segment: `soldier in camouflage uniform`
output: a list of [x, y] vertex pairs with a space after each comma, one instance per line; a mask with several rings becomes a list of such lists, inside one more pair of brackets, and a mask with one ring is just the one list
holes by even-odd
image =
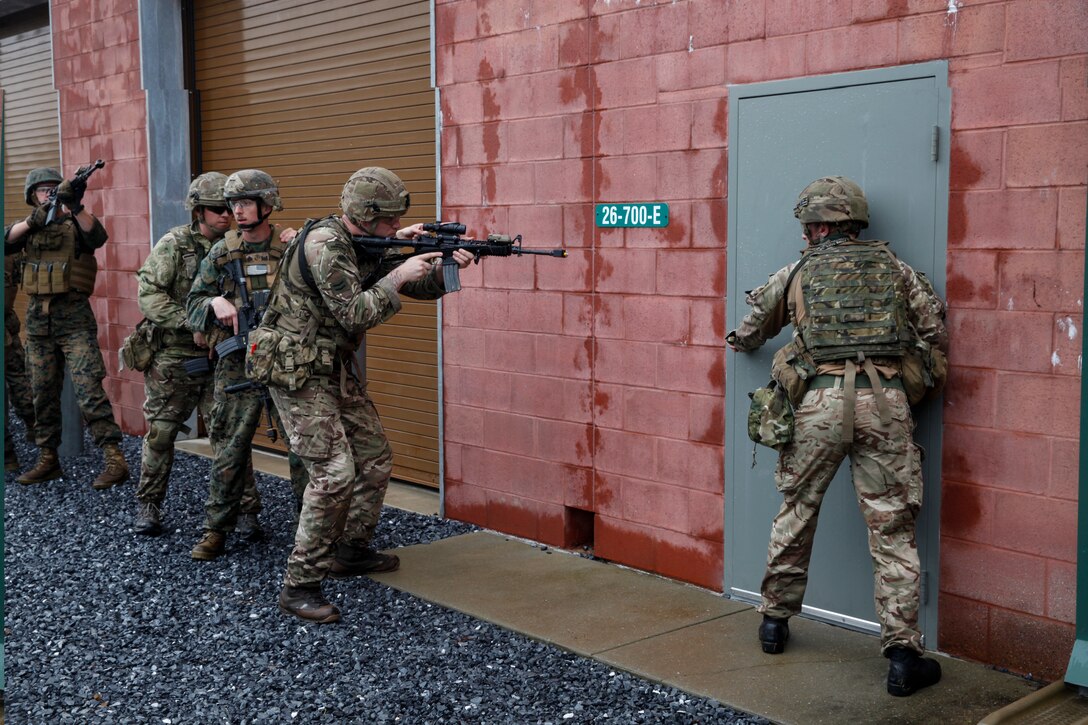
[[[143, 408], [149, 429], [143, 441], [141, 473], [136, 492], [138, 504], [134, 527], [136, 534], [156, 536], [162, 532], [161, 513], [174, 457], [175, 441], [180, 431], [188, 432], [186, 422], [195, 407], [199, 407], [207, 422], [210, 418], [212, 399], [212, 374], [189, 375], [183, 363], [209, 358], [209, 350], [203, 333], [191, 331], [185, 311], [185, 302], [199, 265], [213, 244], [230, 231], [234, 219], [222, 193], [227, 176], [216, 172], [199, 175], [190, 185], [184, 204], [194, 215], [191, 224], [174, 227], [157, 242], [137, 274], [139, 282], [138, 300], [140, 308], [151, 327], [132, 333], [149, 336], [154, 342], [155, 353], [145, 375], [145, 402]], [[238, 532], [252, 539], [259, 538], [261, 531], [256, 519], [261, 506], [250, 462], [245, 475]], [[218, 450], [218, 441], [212, 438], [212, 450]]]
[[738, 352], [754, 351], [788, 324], [795, 326], [791, 354], [777, 356], [772, 377], [788, 386], [789, 378], [807, 380], [796, 403], [793, 441], [782, 445], [774, 479], [785, 500], [773, 523], [760, 609], [764, 617], [758, 632], [764, 653], [782, 653], [789, 635], [788, 618], [801, 612], [818, 513], [824, 494], [844, 458], [849, 456], [858, 503], [869, 531], [869, 544], [874, 567], [876, 609], [881, 625], [882, 652], [891, 660], [887, 684], [889, 693], [903, 697], [940, 680], [938, 662], [925, 657], [918, 625], [920, 565], [916, 544], [916, 520], [922, 501], [920, 450], [912, 439], [914, 424], [901, 378], [903, 356], [916, 339], [942, 350], [948, 346], [943, 304], [925, 278], [892, 254], [885, 242], [857, 240], [857, 234], [868, 225], [868, 206], [860, 186], [845, 177], [823, 177], [803, 189], [794, 211], [809, 245], [800, 260], [776, 272], [765, 285], [748, 294], [751, 311], [726, 340]]
[[[326, 575], [341, 578], [397, 569], [400, 559], [370, 548], [392, 469], [392, 451], [366, 387], [355, 355], [367, 330], [389, 319], [401, 309], [401, 295], [430, 300], [445, 294], [440, 269], [432, 263], [439, 253], [417, 255], [401, 263], [384, 259], [382, 254], [358, 255], [352, 245], [353, 234], [410, 239], [422, 233], [422, 224], [399, 228], [400, 219], [409, 207], [410, 197], [400, 178], [384, 168], [368, 167], [356, 172], [344, 186], [340, 206], [342, 212], [307, 225], [288, 249], [262, 327], [253, 335], [247, 366], [251, 378], [267, 381], [284, 425], [291, 449], [302, 458], [310, 479], [279, 602], [280, 609], [305, 620], [326, 623], [338, 621], [341, 613], [323, 596], [322, 583]], [[453, 255], [462, 269], [472, 260], [472, 254], [460, 250]]]
[[[22, 270], [22, 253], [5, 255], [4, 282], [5, 328], [4, 373], [5, 414], [10, 409], [14, 409], [15, 413], [25, 423], [27, 440], [34, 442], [34, 414], [32, 393], [25, 361], [25, 352], [20, 336], [21, 324], [14, 308], [14, 304]], [[5, 471], [17, 471], [20, 467], [9, 425], [4, 427]]]
[[[29, 299], [27, 318], [27, 364], [30, 368], [39, 458], [35, 466], [16, 480], [24, 484], [42, 483], [64, 476], [57, 454], [62, 435], [60, 403], [64, 369], [67, 363], [79, 408], [96, 444], [104, 450], [105, 467], [91, 485], [99, 491], [127, 481], [130, 472], [119, 445], [123, 437], [102, 384], [106, 371], [97, 339], [97, 323], [88, 299], [93, 292], [97, 268], [94, 251], [104, 245], [109, 235], [82, 202], [87, 183], [81, 180], [65, 181], [55, 169], [41, 168], [30, 171], [25, 184], [25, 199], [34, 211], [24, 220], [5, 228], [5, 253], [16, 253], [25, 249], [22, 286]], [[49, 192], [55, 188], [58, 208], [54, 222], [47, 225]]]
[[[186, 312], [191, 330], [203, 333], [210, 348], [238, 333], [238, 321], [242, 304], [242, 292], [228, 271], [228, 266], [235, 262], [241, 264], [247, 295], [262, 312], [267, 302], [267, 291], [276, 277], [281, 257], [291, 230], [284, 230], [268, 221], [271, 212], [283, 210], [276, 182], [264, 171], [249, 169], [233, 173], [224, 184], [224, 197], [232, 210], [240, 231], [231, 231], [213, 245], [201, 263], [186, 301]], [[239, 519], [245, 473], [251, 459], [252, 439], [265, 406], [260, 391], [254, 388], [227, 394], [226, 388], [247, 382], [244, 372], [245, 351], [240, 349], [217, 359], [214, 376], [214, 401], [210, 422], [210, 437], [218, 442], [211, 472], [203, 536], [191, 551], [192, 559], [213, 560], [224, 554], [226, 534], [235, 529]], [[298, 499], [305, 485], [304, 472], [298, 458], [290, 454], [291, 477]]]

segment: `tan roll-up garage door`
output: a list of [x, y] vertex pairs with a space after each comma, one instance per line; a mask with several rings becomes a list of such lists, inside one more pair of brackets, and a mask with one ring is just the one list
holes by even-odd
[[[30, 210], [26, 204], [23, 191], [27, 174], [31, 169], [44, 166], [60, 169], [58, 102], [52, 79], [52, 55], [48, 8], [44, 6], [3, 17], [0, 22], [0, 86], [3, 90], [4, 186], [4, 226], [26, 217]], [[16, 310], [20, 320], [25, 321], [26, 297], [20, 292], [16, 299]]]
[[[387, 166], [403, 178], [413, 199], [406, 223], [435, 220], [435, 137], [434, 94], [430, 84], [430, 21], [428, 0], [315, 0], [237, 0], [230, 2], [195, 2], [192, 20], [193, 72], [201, 169], [229, 173], [244, 168], [261, 168], [277, 179], [286, 209], [272, 219], [299, 228], [305, 219], [335, 212], [343, 182], [357, 169], [369, 165]], [[377, 405], [395, 452], [395, 478], [438, 486], [437, 321], [435, 303], [407, 301], [400, 315], [366, 335], [368, 390]], [[267, 447], [262, 425], [255, 443]]]

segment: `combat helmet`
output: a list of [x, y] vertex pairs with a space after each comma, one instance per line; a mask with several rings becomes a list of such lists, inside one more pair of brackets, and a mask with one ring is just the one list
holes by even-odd
[[253, 199], [261, 201], [270, 206], [275, 212], [283, 209], [277, 185], [270, 175], [260, 170], [254, 169], [246, 169], [235, 172], [226, 178], [223, 190], [224, 198], [228, 203], [238, 199]]
[[382, 217], [399, 217], [406, 213], [410, 206], [410, 196], [403, 183], [397, 175], [387, 169], [379, 167], [365, 167], [354, 173], [344, 185], [341, 197], [340, 208], [353, 224], [362, 225]]
[[869, 223], [868, 205], [862, 189], [857, 183], [844, 176], [834, 176], [817, 179], [803, 189], [794, 208], [794, 215], [802, 224], [828, 222], [856, 221], [865, 229]]
[[224, 186], [227, 178], [224, 174], [217, 172], [207, 172], [196, 177], [191, 183], [184, 202], [185, 208], [191, 210], [198, 206], [222, 207], [226, 205], [226, 200], [224, 194]]
[[55, 169], [47, 167], [39, 167], [31, 170], [27, 175], [24, 187], [24, 197], [27, 204], [31, 206], [38, 206], [32, 197], [35, 186], [45, 183], [53, 183], [58, 184], [62, 182], [63, 178], [59, 172]]

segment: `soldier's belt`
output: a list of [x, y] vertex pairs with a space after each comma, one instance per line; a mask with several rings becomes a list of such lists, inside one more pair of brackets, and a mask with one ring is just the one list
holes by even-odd
[[[844, 377], [828, 374], [820, 374], [810, 379], [808, 387], [809, 390], [817, 389], [836, 388], [840, 389], [844, 387]], [[899, 377], [887, 379], [881, 376], [881, 383], [884, 388], [904, 389], [902, 381]], [[871, 389], [872, 385], [870, 380], [866, 377], [862, 376], [858, 376], [855, 380], [855, 389]]]

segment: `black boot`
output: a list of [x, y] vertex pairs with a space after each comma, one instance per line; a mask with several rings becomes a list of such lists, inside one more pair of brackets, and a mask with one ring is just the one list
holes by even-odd
[[321, 624], [338, 622], [341, 618], [338, 608], [326, 600], [319, 584], [315, 586], [301, 587], [284, 586], [279, 597], [278, 604], [281, 610], [304, 620]]
[[235, 531], [244, 540], [252, 543], [260, 541], [264, 538], [264, 532], [259, 521], [256, 513], [240, 513], [237, 521]]
[[788, 618], [774, 618], [765, 614], [758, 630], [758, 635], [764, 653], [777, 654], [784, 652], [785, 645], [789, 637]]
[[887, 689], [890, 695], [902, 697], [909, 696], [918, 690], [935, 684], [941, 680], [941, 666], [935, 659], [926, 658], [904, 647], [897, 646], [889, 648], [885, 654], [891, 661], [888, 674]]
[[145, 536], [158, 536], [162, 533], [161, 518], [161, 510], [159, 506], [151, 502], [139, 502], [137, 514], [133, 526], [134, 533]]
[[370, 573], [391, 572], [399, 569], [399, 558], [395, 555], [379, 552], [367, 546], [357, 546], [340, 543], [337, 554], [328, 572], [329, 578], [340, 579], [365, 575]]

